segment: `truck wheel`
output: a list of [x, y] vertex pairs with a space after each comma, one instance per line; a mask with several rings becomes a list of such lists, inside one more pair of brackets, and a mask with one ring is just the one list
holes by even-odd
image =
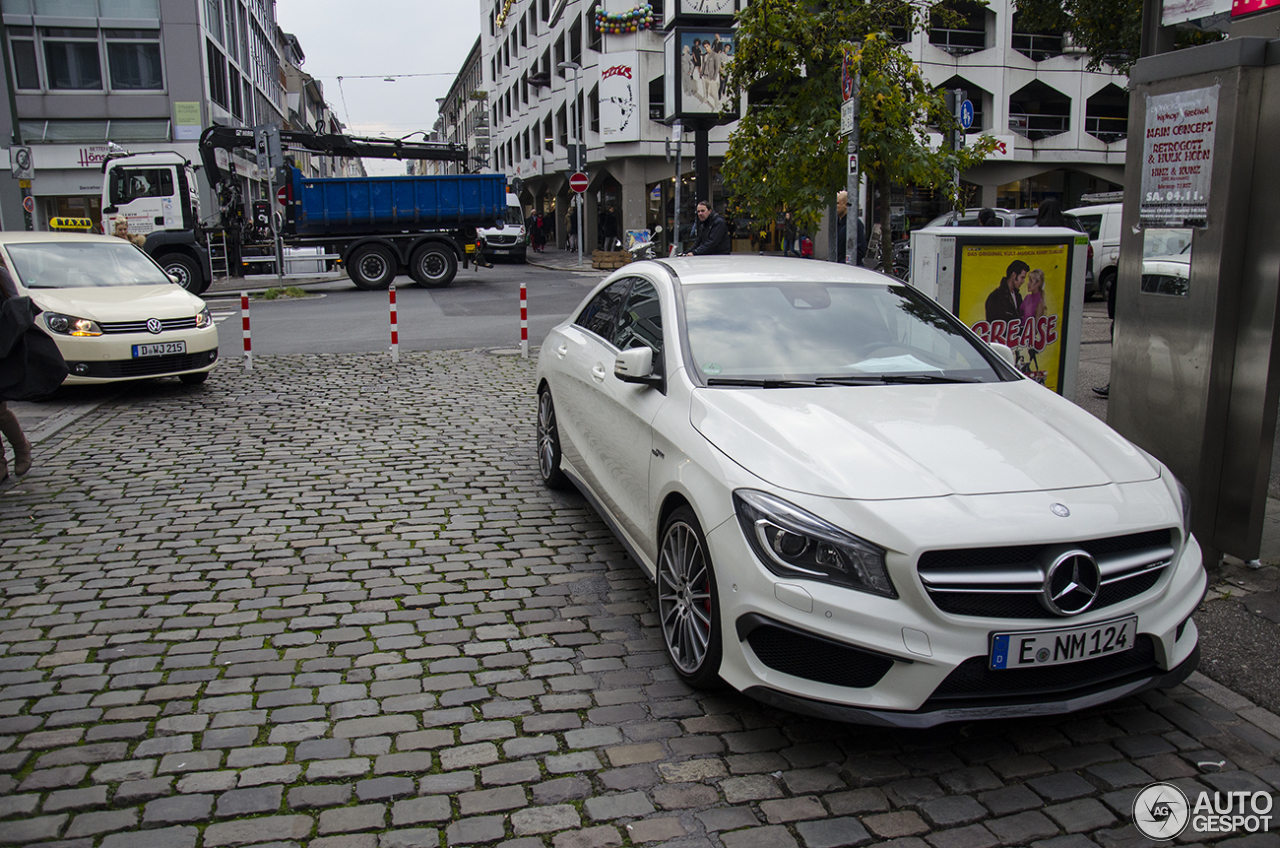
[[198, 295], [206, 286], [202, 273], [197, 263], [192, 259], [182, 254], [170, 254], [160, 259], [159, 263], [167, 275], [177, 278], [179, 284], [190, 293]]
[[418, 284], [425, 287], [446, 286], [455, 278], [457, 267], [457, 261], [452, 251], [441, 244], [426, 244], [417, 248], [413, 253], [410, 265], [410, 274]]
[[355, 285], [362, 291], [386, 290], [396, 275], [398, 263], [390, 250], [379, 245], [371, 245], [358, 249], [349, 259], [347, 265], [348, 274]]

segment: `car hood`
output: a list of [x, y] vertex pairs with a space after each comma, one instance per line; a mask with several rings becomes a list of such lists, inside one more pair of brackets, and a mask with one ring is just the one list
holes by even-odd
[[121, 286], [90, 288], [32, 289], [28, 292], [31, 298], [41, 309], [93, 320], [111, 322], [144, 320], [150, 318], [172, 318], [195, 316], [204, 306], [204, 302], [176, 284], [162, 284], [141, 286]]
[[695, 429], [740, 466], [777, 487], [824, 497], [874, 500], [1037, 491], [1145, 481], [1159, 477], [1159, 470], [1140, 451], [1092, 415], [1037, 384], [1026, 380], [1007, 383], [766, 389], [696, 389], [691, 406], [691, 422]]

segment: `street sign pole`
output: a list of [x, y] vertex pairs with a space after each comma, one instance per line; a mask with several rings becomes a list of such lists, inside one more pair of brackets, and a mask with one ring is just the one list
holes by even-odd
[[861, 45], [855, 43], [851, 49], [853, 55], [846, 63], [845, 73], [853, 75], [851, 83], [845, 86], [845, 92], [850, 95], [846, 103], [852, 102], [852, 107], [847, 107], [852, 113], [852, 119], [849, 123], [847, 139], [848, 173], [847, 180], [846, 232], [846, 264], [857, 265], [858, 225], [860, 218], [860, 164], [858, 159], [859, 131], [858, 119], [860, 87], [860, 70], [856, 62], [856, 55]]
[[681, 251], [680, 224], [680, 203], [682, 191], [682, 155], [681, 151], [682, 133], [682, 124], [678, 118], [673, 124], [672, 131], [675, 143], [675, 154], [676, 160], [673, 235], [673, 244], [678, 255]]

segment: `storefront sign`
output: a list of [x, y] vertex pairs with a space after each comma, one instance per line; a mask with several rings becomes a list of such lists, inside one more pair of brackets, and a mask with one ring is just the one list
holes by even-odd
[[1234, 18], [1275, 7], [1280, 6], [1280, 0], [1232, 0], [1231, 9], [1231, 16]]
[[1063, 354], [1064, 298], [1067, 288], [1070, 244], [1030, 244], [1026, 245], [964, 245], [961, 251], [957, 316], [986, 341], [1004, 344], [1013, 349], [1018, 369], [1029, 377], [1059, 393]]
[[1230, 13], [1233, 5], [1232, 0], [1162, 0], [1162, 26], [1171, 26], [1189, 21]]
[[599, 90], [600, 132], [604, 143], [631, 141], [638, 141], [640, 136], [639, 71], [640, 56], [636, 51], [606, 54], [607, 61], [601, 61]]
[[1147, 97], [1139, 215], [1142, 226], [1173, 227], [1206, 227], [1216, 126], [1219, 85], [1206, 88]]

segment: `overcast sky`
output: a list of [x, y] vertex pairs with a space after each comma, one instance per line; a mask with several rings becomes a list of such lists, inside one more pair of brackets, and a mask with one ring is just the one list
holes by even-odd
[[[479, 9], [473, 0], [302, 0], [276, 0], [277, 20], [282, 29], [297, 36], [306, 58], [303, 70], [322, 81], [327, 102], [353, 135], [402, 137], [417, 130], [430, 132], [437, 116], [436, 99], [445, 95], [479, 33]], [[365, 160], [369, 174], [403, 173], [403, 164], [385, 160]], [[396, 82], [384, 81], [390, 75]]]

